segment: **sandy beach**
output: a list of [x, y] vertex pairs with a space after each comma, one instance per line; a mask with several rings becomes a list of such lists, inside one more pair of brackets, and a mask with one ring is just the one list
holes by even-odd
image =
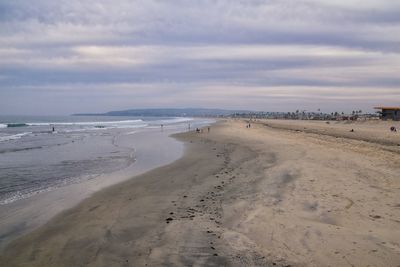
[[14, 241], [1, 253], [0, 260], [3, 266], [374, 266], [400, 266], [400, 133], [389, 133], [389, 122], [337, 123], [290, 121], [259, 121], [246, 128], [246, 122], [239, 120], [225, 120], [213, 125], [210, 132], [176, 134], [175, 138], [185, 143], [185, 154], [179, 160], [98, 192], [78, 205], [58, 215], [42, 227]]

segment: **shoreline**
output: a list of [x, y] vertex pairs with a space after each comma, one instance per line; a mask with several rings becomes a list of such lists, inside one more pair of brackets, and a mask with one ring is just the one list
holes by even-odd
[[399, 203], [400, 183], [398, 176], [400, 159], [398, 155], [362, 141], [350, 140], [341, 143], [334, 137], [267, 128], [262, 125], [253, 124], [251, 129], [246, 129], [244, 121], [225, 121], [212, 125], [210, 133], [197, 134], [192, 132], [174, 135], [186, 144], [184, 156], [170, 164], [150, 171], [122, 183], [103, 189], [74, 207], [57, 216], [44, 226], [11, 243], [0, 257], [9, 266], [73, 266], [81, 264], [87, 266], [186, 266], [191, 265], [226, 266], [332, 266], [355, 265], [395, 266], [400, 260]]
[[[128, 166], [122, 169], [109, 173], [100, 174], [91, 179], [71, 184], [48, 191], [4, 205], [0, 205], [0, 214], [2, 218], [0, 222], [0, 251], [15, 239], [43, 225], [63, 211], [77, 205], [83, 200], [89, 197], [96, 192], [108, 187], [122, 182], [126, 180], [133, 179], [137, 176], [155, 168], [168, 164], [183, 156], [183, 144], [169, 136], [176, 131], [161, 133], [153, 131], [139, 132], [135, 133], [134, 140], [129, 140], [133, 135], [125, 136], [126, 141], [121, 137], [121, 143], [127, 142], [134, 146], [134, 161]], [[154, 139], [152, 142], [156, 149], [145, 143], [149, 136]]]

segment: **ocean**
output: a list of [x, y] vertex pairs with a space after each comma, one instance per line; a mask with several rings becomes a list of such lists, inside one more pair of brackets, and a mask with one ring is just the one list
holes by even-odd
[[183, 155], [184, 147], [182, 143], [170, 137], [171, 134], [182, 132], [211, 124], [215, 120], [198, 118], [144, 117], [88, 116], [0, 116], [0, 250], [13, 240], [44, 224], [53, 217], [64, 210], [72, 207], [101, 189], [124, 181], [152, 169], [172, 162]]
[[[134, 140], [139, 134], [157, 132], [173, 133], [187, 130], [189, 126], [198, 127], [209, 124], [212, 120], [203, 119], [181, 118], [92, 116], [0, 116], [0, 205], [6, 205], [13, 202], [75, 183], [79, 183], [87, 180], [94, 179], [101, 174], [111, 173], [134, 164], [138, 156], [135, 152]], [[147, 139], [149, 147], [153, 142]]]

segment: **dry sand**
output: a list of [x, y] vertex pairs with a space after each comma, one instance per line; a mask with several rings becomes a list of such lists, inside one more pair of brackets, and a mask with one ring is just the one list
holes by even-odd
[[[243, 121], [218, 122], [210, 132], [181, 134], [176, 137], [186, 143], [185, 156], [172, 164], [154, 170], [123, 183], [99, 192], [76, 207], [61, 214], [39, 229], [13, 242], [2, 254], [0, 261], [5, 266], [292, 266], [400, 266], [400, 155], [396, 141], [400, 141], [400, 133], [391, 137], [390, 143], [386, 142], [386, 138], [376, 133], [378, 139], [359, 141], [355, 135], [351, 140], [343, 134], [328, 135], [320, 132], [318, 124], [312, 132], [282, 130], [277, 128], [306, 127], [300, 122], [281, 122], [273, 127], [265, 126], [271, 122], [258, 122], [247, 130]], [[360, 129], [353, 132], [361, 135]]]
[[[400, 146], [400, 121], [363, 120], [359, 121], [320, 121], [286, 120], [260, 120], [258, 121], [272, 128], [300, 131], [308, 133], [313, 133], [332, 136], [335, 137], [342, 137], [357, 140], [362, 140], [389, 146]], [[399, 134], [395, 134], [389, 130], [392, 126], [396, 127]]]

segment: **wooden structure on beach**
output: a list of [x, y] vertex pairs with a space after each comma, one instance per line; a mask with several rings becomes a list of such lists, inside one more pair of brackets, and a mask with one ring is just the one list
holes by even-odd
[[381, 116], [381, 119], [386, 120], [390, 120], [399, 121], [400, 119], [400, 107], [375, 107], [375, 109], [377, 109], [382, 110], [379, 112]]

